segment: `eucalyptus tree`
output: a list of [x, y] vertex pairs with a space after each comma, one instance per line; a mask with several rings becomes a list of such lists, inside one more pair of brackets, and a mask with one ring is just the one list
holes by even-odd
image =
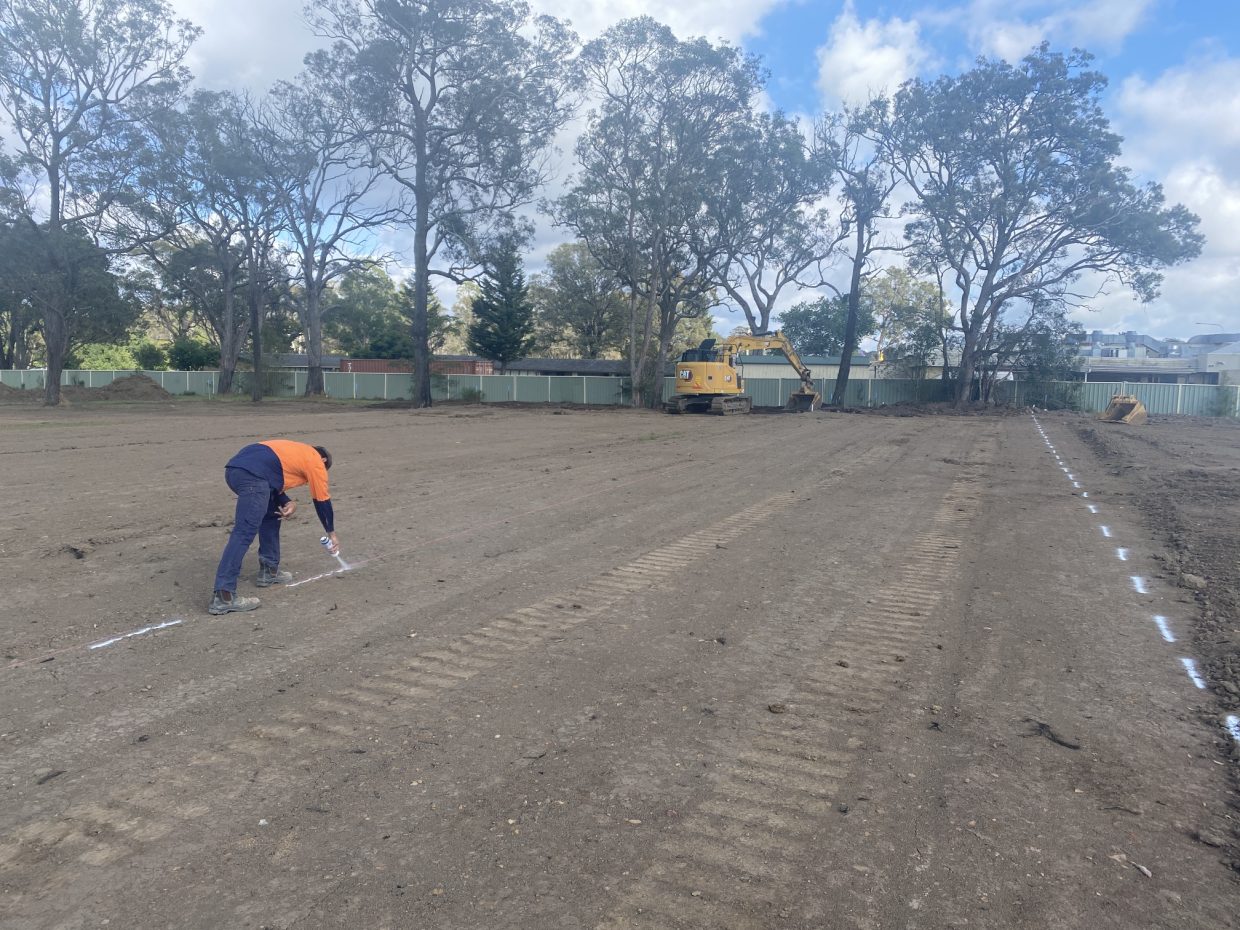
[[870, 303], [862, 300], [854, 318], [847, 295], [822, 295], [812, 299], [799, 302], [780, 314], [781, 330], [801, 355], [839, 356], [844, 353], [848, 329], [851, 324], [856, 332], [868, 337], [877, 327]]
[[568, 67], [576, 40], [566, 25], [551, 17], [532, 15], [522, 0], [318, 0], [311, 13], [319, 31], [335, 41], [326, 54], [355, 87], [356, 115], [371, 139], [378, 165], [408, 195], [413, 257], [414, 405], [431, 405], [428, 305], [433, 274], [460, 281], [498, 241], [520, 227], [514, 213], [532, 202], [549, 175], [548, 148], [571, 114]]
[[1043, 44], [1017, 64], [983, 58], [961, 75], [909, 81], [900, 89], [874, 135], [911, 195], [904, 209], [912, 218], [904, 231], [917, 267], [945, 269], [954, 288], [954, 315], [964, 343], [955, 401], [965, 405], [971, 396], [975, 372], [991, 350], [1005, 308], [1015, 303], [1079, 305], [1103, 288], [1119, 283], [1147, 302], [1157, 295], [1163, 269], [1195, 258], [1203, 242], [1196, 217], [1181, 205], [1167, 206], [1159, 184], [1138, 184], [1118, 161], [1122, 146], [1100, 106], [1106, 78], [1089, 66], [1093, 58], [1084, 52], [1056, 53]]
[[347, 80], [340, 80], [330, 57], [319, 56], [297, 83], [281, 82], [272, 91], [263, 115], [268, 165], [284, 232], [290, 241], [300, 292], [298, 311], [305, 339], [308, 365], [306, 396], [325, 393], [322, 364], [324, 296], [330, 284], [353, 270], [382, 264], [385, 259], [374, 255], [374, 241], [380, 231], [405, 213], [402, 196], [390, 196], [383, 183], [387, 177], [364, 131], [354, 126], [351, 115], [360, 104], [350, 96], [353, 88]]
[[679, 41], [667, 27], [647, 17], [623, 21], [586, 46], [580, 58], [582, 72], [597, 103], [575, 150], [580, 169], [572, 189], [556, 204], [557, 219], [574, 230], [594, 257], [615, 275], [629, 296], [628, 349], [635, 404], [656, 404], [661, 396], [662, 371], [680, 322], [704, 315], [717, 298], [716, 266], [723, 251], [716, 222], [705, 207], [708, 192], [719, 187], [734, 151], [727, 146], [753, 118], [752, 104], [761, 84], [756, 60], [727, 45], [713, 45], [703, 39]]
[[831, 164], [812, 148], [798, 126], [779, 113], [754, 112], [749, 123], [741, 126], [726, 143], [727, 156], [717, 180], [703, 191], [712, 226], [702, 241], [714, 267], [713, 277], [745, 315], [751, 334], [765, 333], [781, 293], [789, 286], [818, 286], [840, 240], [840, 229], [823, 205], [832, 183]]
[[[183, 61], [199, 30], [185, 20], [177, 20], [164, 0], [8, 0], [0, 5], [0, 101], [24, 181], [26, 225], [32, 238], [43, 247], [48, 267], [67, 275], [83, 235], [109, 255], [129, 251], [136, 243], [156, 237], [146, 196], [159, 156], [158, 124], [179, 100], [190, 77]], [[48, 368], [45, 403], [59, 404], [60, 379], [73, 321], [67, 286], [51, 289], [42, 309]]]
[[160, 241], [146, 245], [146, 259], [159, 270], [168, 288], [179, 297], [179, 303], [192, 307], [200, 323], [212, 333], [220, 351], [218, 392], [231, 393], [237, 362], [250, 336], [253, 323], [244, 303], [250, 277], [246, 244], [251, 203], [261, 196], [266, 182], [250, 100], [236, 94], [199, 91], [191, 96], [182, 112], [171, 121], [176, 150], [159, 188], [159, 201], [168, 215], [168, 232]]
[[861, 336], [867, 335], [861, 326], [863, 297], [876, 268], [876, 255], [901, 248], [888, 234], [883, 221], [893, 218], [891, 199], [899, 180], [886, 150], [872, 142], [873, 127], [883, 119], [887, 104], [880, 98], [858, 108], [846, 108], [840, 113], [827, 115], [818, 122], [815, 131], [818, 150], [827, 167], [840, 207], [840, 248], [849, 265], [849, 284], [845, 292], [832, 288], [845, 301], [847, 309], [840, 364], [829, 404], [837, 406], [842, 404], [850, 375], [851, 362]]
[[945, 371], [947, 364], [952, 316], [946, 309], [943, 291], [938, 281], [916, 276], [906, 267], [887, 268], [883, 273], [872, 278], [865, 290], [864, 302], [871, 310], [875, 323], [878, 356], [886, 366], [910, 376], [921, 377], [932, 362], [939, 358]]
[[615, 275], [600, 264], [582, 242], [572, 242], [559, 245], [548, 254], [546, 274], [536, 275], [531, 280], [530, 293], [537, 310], [538, 324], [547, 342], [567, 345], [576, 358], [599, 359], [604, 353], [619, 348], [626, 325], [625, 302]]

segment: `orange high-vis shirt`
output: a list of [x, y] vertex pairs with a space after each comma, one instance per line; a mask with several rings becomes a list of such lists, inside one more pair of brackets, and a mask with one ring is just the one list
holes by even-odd
[[311, 445], [290, 440], [276, 439], [260, 443], [271, 449], [279, 460], [283, 471], [284, 483], [282, 490], [286, 493], [291, 489], [308, 484], [312, 500], [321, 502], [330, 500], [328, 474], [321, 456]]

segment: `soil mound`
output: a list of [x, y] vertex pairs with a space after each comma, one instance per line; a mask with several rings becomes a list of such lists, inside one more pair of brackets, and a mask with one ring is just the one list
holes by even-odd
[[16, 388], [0, 383], [0, 403], [29, 403], [41, 401], [43, 394], [42, 390], [27, 390]]
[[62, 394], [76, 401], [97, 400], [154, 401], [172, 400], [172, 395], [149, 377], [140, 373], [116, 379], [111, 384], [97, 388], [67, 387], [62, 388]]

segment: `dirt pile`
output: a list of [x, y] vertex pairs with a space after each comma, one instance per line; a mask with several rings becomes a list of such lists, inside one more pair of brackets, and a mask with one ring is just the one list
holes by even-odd
[[973, 406], [957, 409], [953, 403], [940, 401], [923, 403], [905, 402], [881, 405], [872, 408], [858, 407], [835, 407], [823, 406], [820, 410], [824, 413], [843, 413], [869, 416], [892, 417], [931, 417], [948, 416], [952, 417], [1011, 416], [1024, 415], [1026, 411], [1021, 408], [1009, 407]]
[[69, 387], [62, 388], [62, 395], [74, 401], [105, 400], [138, 401], [158, 401], [171, 400], [172, 396], [150, 377], [140, 374], [135, 374], [117, 379], [108, 385], [97, 388]]
[[14, 388], [0, 383], [0, 403], [30, 403], [41, 401], [43, 394], [42, 390], [25, 390], [18, 388]]

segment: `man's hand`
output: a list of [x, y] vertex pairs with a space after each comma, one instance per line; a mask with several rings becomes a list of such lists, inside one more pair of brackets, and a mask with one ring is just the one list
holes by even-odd
[[336, 532], [330, 532], [326, 534], [330, 541], [330, 545], [326, 550], [333, 556], [337, 554], [340, 548]]
[[281, 519], [284, 520], [291, 518], [296, 511], [296, 502], [290, 499], [286, 504], [278, 508], [277, 509]]

